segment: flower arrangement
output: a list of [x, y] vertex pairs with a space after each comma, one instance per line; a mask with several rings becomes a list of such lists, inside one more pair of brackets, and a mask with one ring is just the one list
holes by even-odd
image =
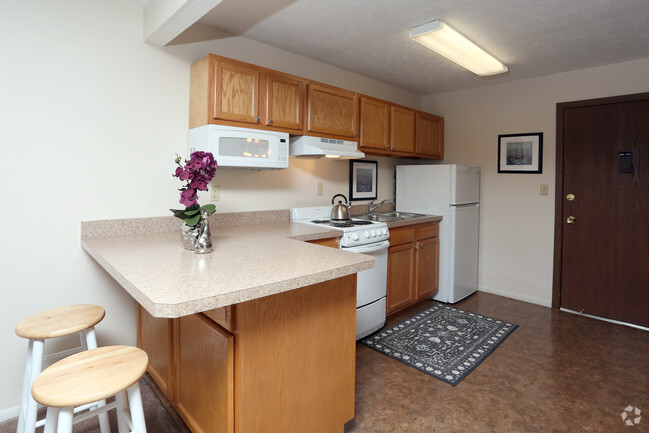
[[200, 206], [198, 203], [197, 191], [207, 191], [207, 187], [209, 183], [215, 175], [218, 165], [211, 152], [196, 151], [191, 154], [189, 160], [185, 160], [185, 165], [181, 165], [181, 159], [177, 154], [175, 162], [178, 166], [172, 175], [187, 183], [178, 190], [181, 191], [179, 203], [183, 204], [187, 208], [179, 210], [170, 209], [174, 216], [183, 220], [187, 226], [193, 227], [200, 223], [203, 219], [203, 214], [209, 215], [216, 210], [215, 205], [211, 204]]

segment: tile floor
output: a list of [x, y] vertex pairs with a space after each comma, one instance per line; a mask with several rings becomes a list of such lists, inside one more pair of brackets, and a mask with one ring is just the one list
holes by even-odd
[[[649, 332], [604, 322], [485, 293], [478, 293], [455, 305], [459, 308], [520, 324], [519, 328], [476, 369], [455, 387], [401, 364], [362, 345], [357, 345], [356, 417], [345, 426], [344, 433], [443, 433], [603, 432], [649, 432]], [[187, 428], [174, 424], [177, 416], [164, 410], [166, 405], [152, 395], [144, 404], [151, 433], [185, 433]], [[643, 412], [640, 424], [626, 427], [620, 415], [629, 404]], [[388, 324], [393, 324], [431, 305], [432, 301], [424, 301], [389, 319]], [[0, 424], [0, 433], [15, 432], [15, 420]], [[98, 427], [87, 424], [74, 432], [98, 433]]]

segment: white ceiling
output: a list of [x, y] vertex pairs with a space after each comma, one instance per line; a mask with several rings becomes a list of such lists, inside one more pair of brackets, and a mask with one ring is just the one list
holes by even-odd
[[[224, 0], [198, 22], [347, 70], [423, 95], [468, 88], [649, 57], [649, 0]], [[509, 66], [509, 72], [498, 76], [481, 78], [417, 44], [408, 37], [410, 28], [437, 19], [442, 19]]]

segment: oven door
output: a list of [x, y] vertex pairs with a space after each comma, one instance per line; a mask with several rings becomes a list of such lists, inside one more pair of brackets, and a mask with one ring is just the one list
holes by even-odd
[[376, 301], [381, 298], [386, 296], [387, 288], [387, 264], [389, 241], [383, 241], [381, 242], [348, 248], [344, 248], [345, 251], [354, 252], [373, 256], [375, 260], [375, 267], [371, 269], [359, 272], [357, 278], [357, 307], [361, 307]]

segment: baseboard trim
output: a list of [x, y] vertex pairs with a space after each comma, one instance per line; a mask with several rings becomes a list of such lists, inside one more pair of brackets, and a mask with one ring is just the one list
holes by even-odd
[[518, 300], [526, 302], [551, 308], [551, 300], [545, 300], [532, 297], [525, 296], [515, 293], [481, 286], [477, 289], [483, 292], [497, 295]]
[[20, 405], [16, 405], [16, 406], [5, 409], [0, 410], [0, 422], [4, 422], [12, 419], [18, 417]]

